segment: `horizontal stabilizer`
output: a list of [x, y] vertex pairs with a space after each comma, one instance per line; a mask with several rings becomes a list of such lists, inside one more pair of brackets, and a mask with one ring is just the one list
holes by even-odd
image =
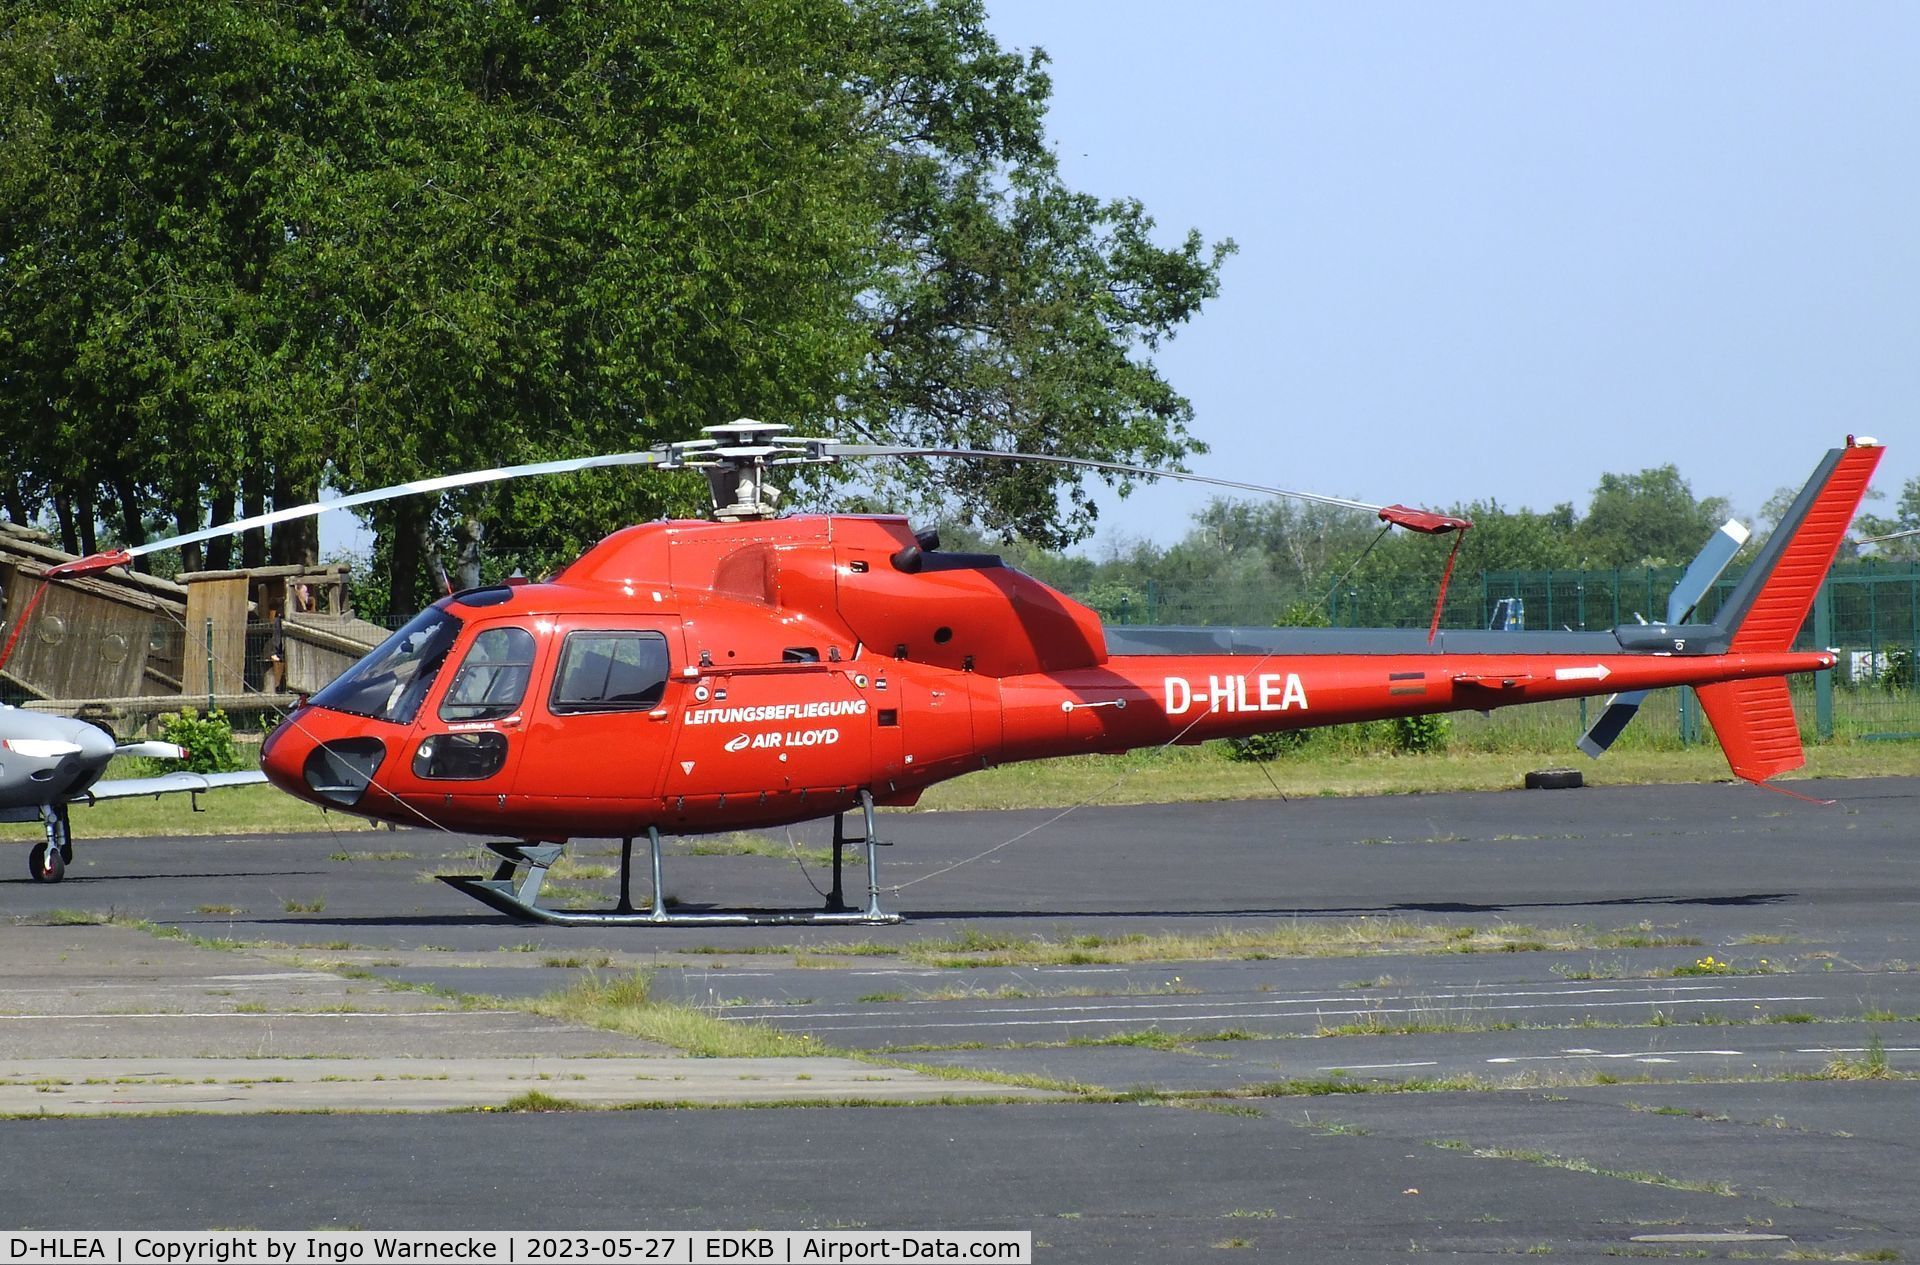
[[1768, 677], [1701, 685], [1695, 690], [1736, 776], [1759, 783], [1774, 775], [1804, 765], [1805, 757], [1786, 678]]

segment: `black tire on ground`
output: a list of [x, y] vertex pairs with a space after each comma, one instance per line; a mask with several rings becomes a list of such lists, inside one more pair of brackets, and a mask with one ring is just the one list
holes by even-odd
[[1575, 769], [1558, 768], [1530, 771], [1525, 776], [1525, 788], [1530, 789], [1564, 789], [1579, 788], [1584, 785], [1584, 777], [1582, 771]]
[[58, 848], [50, 848], [43, 842], [35, 845], [29, 852], [29, 872], [35, 881], [50, 882], [59, 882], [64, 876], [65, 864]]

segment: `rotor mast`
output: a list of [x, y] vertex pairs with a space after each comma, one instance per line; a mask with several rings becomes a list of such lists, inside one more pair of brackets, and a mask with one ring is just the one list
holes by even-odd
[[833, 459], [820, 451], [826, 440], [787, 438], [788, 425], [743, 418], [727, 423], [702, 428], [708, 439], [668, 445], [663, 468], [697, 468], [709, 482], [715, 520], [726, 522], [764, 520], [776, 517], [780, 490], [766, 481], [769, 469], [776, 466], [827, 463]]

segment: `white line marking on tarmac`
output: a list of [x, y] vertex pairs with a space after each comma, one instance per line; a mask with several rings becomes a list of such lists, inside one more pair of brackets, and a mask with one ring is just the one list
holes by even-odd
[[1349, 1064], [1320, 1067], [1315, 1070], [1323, 1072], [1372, 1070], [1417, 1067], [1437, 1066], [1439, 1061], [1415, 1061], [1405, 1062], [1370, 1064]]
[[[1031, 1018], [910, 1023], [878, 1023], [823, 1025], [811, 1022], [814, 1016], [796, 1015], [787, 1010], [795, 1025], [812, 1032], [884, 1030], [912, 1031], [926, 1029], [1036, 1027], [1136, 1023], [1140, 1021], [1139, 1012], [1102, 1017]], [[1155, 1020], [1185, 1023], [1252, 1018], [1273, 1019], [1432, 1013], [1433, 1007], [1382, 1008], [1364, 1007], [1339, 1009], [1320, 1008], [1249, 1015], [1244, 1009], [1159, 1016]], [[1725, 1002], [1775, 1002], [1823, 1000], [1812, 996], [1746, 996], [1704, 999]], [[1565, 1003], [1533, 1003], [1472, 1007], [1478, 1011], [1515, 1011], [1561, 1008]], [[1588, 1009], [1656, 1005], [1654, 998], [1590, 1003]], [[1219, 1003], [1233, 1008], [1261, 1003]], [[1035, 1014], [1034, 1007], [1016, 1013]]]
[[[1814, 1047], [1799, 1049], [1799, 1053], [1831, 1054], [1846, 1054], [1871, 1053], [1871, 1047]], [[1920, 1052], [1920, 1047], [1884, 1047], [1880, 1049], [1885, 1053], [1906, 1052]]]
[[[1627, 1059], [1647, 1062], [1672, 1062], [1673, 1057], [1649, 1057], [1645, 1051], [1615, 1053], [1565, 1053], [1549, 1055], [1523, 1056], [1505, 1056], [1488, 1058], [1486, 1062], [1493, 1064], [1508, 1064], [1526, 1061], [1555, 1061], [1574, 1058]], [[1663, 1055], [1679, 1057], [1746, 1057], [1741, 1051], [1712, 1049], [1708, 1050], [1691, 1050], [1663, 1051]]]
[[[1124, 1010], [1134, 1013], [1208, 1006], [1214, 1007], [1333, 1006], [1332, 1014], [1401, 1013], [1439, 1009], [1436, 1003], [1461, 1001], [1469, 1008], [1493, 1009], [1482, 1004], [1488, 999], [1518, 997], [1541, 998], [1580, 998], [1622, 994], [1635, 994], [1637, 1003], [1775, 1000], [1819, 1000], [1823, 997], [1740, 998], [1717, 995], [1726, 984], [1665, 984], [1635, 987], [1611, 986], [1541, 989], [1478, 990], [1385, 996], [1369, 1000], [1349, 994], [1287, 997], [1270, 995], [1243, 1001], [1162, 1000], [1160, 996], [1090, 1000], [1075, 1005], [1048, 1005], [1043, 998], [1033, 999], [1038, 1005], [979, 1007], [972, 1014], [1049, 1014], [1081, 1011]], [[865, 1007], [854, 1011], [814, 1011], [807, 1014], [809, 1020], [849, 1018], [872, 1019], [908, 1016], [912, 1010]], [[729, 1007], [731, 1017], [746, 1017], [753, 1011], [792, 1015], [792, 1006], [776, 1003]], [[932, 999], [901, 1003], [912, 1008], [954, 1004], [952, 999]], [[1382, 1003], [1412, 1001], [1416, 1005], [1395, 1007]]]

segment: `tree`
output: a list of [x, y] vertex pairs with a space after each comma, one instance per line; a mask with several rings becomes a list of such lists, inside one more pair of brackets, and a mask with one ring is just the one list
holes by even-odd
[[[1915, 476], [1903, 485], [1892, 514], [1885, 516], [1862, 514], [1856, 520], [1853, 535], [1860, 538], [1870, 538], [1920, 529], [1920, 476]], [[1920, 560], [1920, 536], [1908, 536], [1901, 539], [1878, 544], [1870, 556], [1885, 560], [1907, 562]], [[1868, 499], [1876, 499], [1882, 495], [1877, 489], [1869, 489]]]
[[1587, 567], [1601, 567], [1685, 565], [1730, 515], [1729, 503], [1719, 496], [1698, 500], [1676, 467], [1670, 464], [1630, 475], [1604, 474], [1596, 487], [1588, 514], [1580, 523], [1578, 536]]
[[[27, 428], [0, 441], [12, 475], [0, 499], [11, 516], [54, 512], [71, 547], [93, 549], [99, 520], [129, 540], [159, 511], [181, 527], [312, 499], [324, 483], [346, 493], [463, 468], [642, 446], [743, 414], [922, 444], [1009, 446], [1165, 466], [1196, 450], [1187, 403], [1151, 367], [1151, 352], [1215, 290], [1228, 244], [1159, 246], [1138, 203], [1096, 201], [1062, 186], [1044, 141], [1044, 56], [1003, 51], [986, 31], [981, 0], [592, 0], [457, 7], [426, 3], [253, 5], [234, 0], [0, 0], [0, 332], [0, 399]], [[695, 479], [628, 475], [472, 493], [441, 504], [395, 503], [373, 517], [391, 618], [431, 596], [424, 560], [468, 514], [482, 522], [496, 569], [546, 569], [617, 524], [694, 506]], [[880, 475], [882, 490], [961, 505], [983, 526], [1062, 542], [1085, 533], [1092, 515], [1075, 481], [1055, 470], [984, 465], [941, 478], [903, 469]], [[317, 537], [305, 523], [244, 543], [245, 560], [311, 558]], [[1054, 521], [1063, 484], [1075, 507]]]

